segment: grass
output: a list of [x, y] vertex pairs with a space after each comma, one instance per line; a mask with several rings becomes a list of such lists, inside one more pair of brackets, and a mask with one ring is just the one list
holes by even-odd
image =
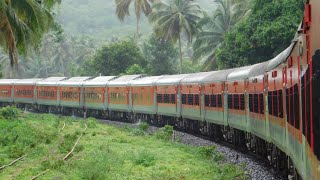
[[[243, 168], [233, 165], [224, 163], [222, 155], [215, 151], [215, 147], [195, 147], [171, 142], [172, 131], [172, 127], [167, 126], [152, 135], [147, 133], [148, 125], [143, 123], [135, 129], [126, 127], [122, 128], [98, 123], [95, 119], [91, 118], [84, 120], [76, 119], [45, 114], [41, 115], [37, 114], [19, 112], [15, 117], [6, 119], [1, 116], [0, 123], [0, 161], [0, 166], [8, 163], [24, 154], [29, 154], [25, 159], [6, 169], [0, 172], [0, 179], [29, 179], [47, 169], [51, 169], [39, 179], [43, 179], [135, 179], [223, 179], [227, 180], [232, 179], [246, 179]], [[77, 138], [81, 133], [84, 128], [84, 122], [89, 127], [82, 138], [73, 155], [69, 160], [63, 161], [62, 159], [72, 147]], [[63, 125], [63, 121], [67, 125], [62, 131], [58, 132]]]

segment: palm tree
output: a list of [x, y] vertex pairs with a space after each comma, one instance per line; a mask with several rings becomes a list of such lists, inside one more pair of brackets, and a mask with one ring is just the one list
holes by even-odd
[[221, 44], [224, 40], [225, 34], [238, 22], [248, 13], [249, 5], [249, 0], [216, 0], [213, 2], [217, 4], [217, 8], [215, 12], [214, 12], [212, 16], [206, 15], [199, 21], [198, 26], [201, 30], [197, 35], [197, 39], [193, 45], [194, 53], [193, 57], [193, 61], [196, 62], [203, 58], [205, 59], [203, 65], [203, 70], [210, 70], [215, 69], [216, 64], [215, 59], [216, 49], [218, 49]]
[[34, 0], [5, 0], [7, 1], [0, 0], [0, 46], [4, 47], [6, 52], [9, 54], [10, 65], [15, 72], [11, 75], [16, 75], [18, 72], [18, 52], [24, 55], [31, 49], [37, 46], [41, 40], [42, 35], [47, 31], [51, 24], [53, 20], [51, 15], [38, 1]]
[[[156, 0], [134, 0], [134, 4], [136, 19], [136, 39], [138, 39], [140, 31], [140, 19], [142, 11], [147, 17], [152, 11], [151, 4], [152, 3]], [[130, 15], [129, 9], [130, 5], [132, 2], [132, 0], [115, 0], [116, 4], [116, 14], [120, 21], [124, 21], [124, 19], [125, 17]]]
[[198, 4], [191, 0], [170, 0], [172, 1], [168, 4], [164, 2], [160, 2], [154, 5], [154, 11], [150, 14], [149, 18], [150, 22], [154, 24], [154, 30], [157, 36], [162, 38], [166, 40], [172, 40], [174, 43], [179, 42], [180, 58], [180, 73], [182, 73], [182, 61], [183, 57], [181, 41], [182, 37], [181, 38], [182, 34], [186, 35], [188, 42], [192, 42], [193, 36], [197, 33], [197, 28], [196, 26], [199, 19], [201, 18], [202, 12]]

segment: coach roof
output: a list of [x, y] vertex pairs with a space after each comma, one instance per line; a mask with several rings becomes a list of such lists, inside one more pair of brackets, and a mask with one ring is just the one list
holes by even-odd
[[256, 66], [251, 69], [249, 73], [249, 77], [253, 77], [257, 76], [262, 75], [266, 72], [269, 62], [268, 60], [267, 62], [259, 63], [261, 64], [256, 64]]
[[14, 82], [20, 80], [18, 79], [0, 79], [0, 84], [3, 85], [12, 85]]
[[293, 50], [293, 49], [295, 45], [295, 43], [292, 43], [289, 47], [282, 52], [274, 58], [270, 60], [268, 66], [266, 70], [269, 71], [273, 69], [279, 65], [283, 62], [287, 60], [287, 59], [290, 55]]
[[180, 81], [184, 78], [190, 75], [191, 74], [180, 74], [178, 75], [166, 75], [164, 76], [156, 82], [156, 85], [176, 85], [180, 84]]
[[98, 76], [100, 77], [96, 77], [96, 78], [85, 81], [84, 84], [86, 86], [105, 86], [109, 83], [108, 82], [116, 78], [118, 76]]
[[60, 87], [61, 86], [79, 86], [83, 85], [83, 84], [85, 81], [90, 79], [90, 77], [71, 77], [71, 78], [61, 81], [58, 83]]
[[131, 84], [133, 86], [150, 86], [155, 85], [157, 81], [163, 77], [164, 76], [152, 76], [148, 77], [145, 77], [141, 78], [131, 81], [130, 85]]
[[228, 75], [227, 80], [228, 81], [244, 80], [249, 78], [250, 71], [258, 65], [259, 64], [255, 64], [255, 65], [248, 66], [235, 69]]
[[131, 82], [131, 81], [136, 79], [139, 78], [143, 77], [145, 75], [126, 75], [122, 76], [118, 78], [108, 82], [107, 86], [128, 86]]
[[38, 81], [43, 80], [38, 78], [36, 79], [22, 79], [15, 81], [14, 80], [14, 85], [35, 85]]
[[181, 80], [181, 84], [199, 83], [202, 83], [204, 79], [211, 77], [217, 73], [219, 72], [217, 71], [213, 71], [209, 72], [203, 72], [190, 74], [190, 75], [186, 77]]
[[236, 69], [226, 69], [228, 70], [224, 70], [218, 71], [212, 75], [208, 76], [203, 79], [203, 82], [207, 83], [216, 82], [222, 82], [226, 81], [228, 76], [231, 72], [235, 70]]
[[60, 82], [59, 81], [65, 80], [67, 78], [65, 77], [51, 77], [47, 78], [37, 82], [37, 85], [40, 86], [49, 86], [56, 85]]

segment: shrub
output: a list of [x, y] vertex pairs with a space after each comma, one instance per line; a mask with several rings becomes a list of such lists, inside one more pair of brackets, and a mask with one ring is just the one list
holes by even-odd
[[149, 127], [149, 124], [145, 122], [139, 124], [139, 129], [143, 131], [147, 131]]
[[8, 107], [4, 107], [0, 109], [0, 115], [4, 117], [6, 119], [10, 120], [18, 117], [19, 111], [16, 107], [10, 106], [6, 106]]
[[135, 155], [134, 155], [133, 159], [133, 163], [137, 165], [141, 165], [145, 167], [153, 166], [155, 163], [155, 156], [152, 154], [144, 150], [140, 152]]
[[162, 128], [155, 133], [155, 137], [159, 139], [166, 140], [171, 140], [173, 132], [173, 126], [167, 125], [166, 126]]
[[94, 118], [88, 118], [87, 120], [87, 124], [88, 128], [96, 128], [98, 123], [96, 119]]
[[198, 150], [200, 155], [207, 158], [211, 158], [213, 156], [216, 151], [216, 147], [214, 146], [202, 146], [204, 147], [199, 147]]

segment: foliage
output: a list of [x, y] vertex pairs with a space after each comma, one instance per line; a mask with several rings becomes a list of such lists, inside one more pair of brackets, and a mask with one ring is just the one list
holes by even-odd
[[149, 124], [145, 122], [143, 122], [139, 124], [139, 129], [146, 132], [149, 128]]
[[243, 18], [244, 15], [247, 14], [249, 6], [248, 5], [250, 0], [237, 1], [233, 0], [217, 0], [213, 2], [216, 4], [217, 8], [212, 14], [211, 16], [207, 14], [199, 21], [198, 26], [201, 30], [197, 35], [197, 39], [193, 45], [194, 50], [193, 61], [196, 62], [202, 59], [205, 60], [203, 64], [203, 69], [208, 70], [215, 69], [216, 65], [215, 58], [216, 50], [224, 40], [226, 33]]
[[24, 1], [16, 0], [12, 0], [10, 1], [0, 1], [0, 46], [4, 47], [6, 52], [9, 54], [10, 66], [14, 67], [15, 71], [13, 72], [12, 76], [16, 76], [18, 72], [18, 54], [27, 54], [30, 50], [38, 45], [41, 40], [42, 36], [47, 32], [53, 21], [53, 19], [51, 15], [47, 9], [35, 0]]
[[203, 147], [199, 147], [199, 153], [202, 157], [203, 156], [207, 158], [210, 158], [214, 153], [216, 151], [216, 147], [214, 146], [201, 146]]
[[155, 155], [154, 155], [151, 153], [145, 150], [144, 150], [140, 152], [139, 152], [134, 155], [132, 159], [134, 163], [134, 164], [139, 165], [141, 165], [145, 167], [153, 166], [155, 163]]
[[218, 68], [221, 69], [236, 67], [262, 62], [272, 58], [289, 46], [294, 36], [303, 14], [304, 0], [285, 0], [281, 1], [273, 0], [255, 0], [253, 3], [252, 11], [248, 17], [237, 25], [234, 29], [227, 34], [221, 48], [218, 49], [216, 53]]
[[138, 64], [134, 64], [128, 68], [124, 74], [129, 75], [140, 74], [144, 74], [146, 73], [144, 69]]
[[201, 17], [202, 11], [198, 3], [188, 0], [172, 0], [168, 3], [161, 1], [157, 3], [153, 6], [154, 10], [149, 16], [149, 20], [154, 26], [154, 31], [157, 36], [165, 40], [170, 40], [174, 43], [179, 42], [180, 56], [180, 73], [182, 73], [182, 65], [183, 57], [181, 39], [182, 32], [187, 38], [188, 42], [192, 41], [193, 37], [198, 31], [196, 26], [198, 21]]
[[173, 126], [167, 125], [165, 125], [165, 126], [157, 131], [154, 135], [157, 139], [160, 139], [168, 141], [172, 139], [173, 131]]
[[182, 68], [182, 73], [188, 74], [191, 73], [201, 72], [202, 67], [201, 65], [197, 63], [193, 63], [190, 59], [186, 59], [183, 61]]
[[149, 72], [152, 75], [177, 74], [177, 63], [176, 63], [178, 56], [178, 51], [175, 47], [171, 41], [167, 41], [160, 39], [159, 39], [153, 35], [151, 36], [150, 36], [149, 40], [143, 44], [142, 51], [144, 56], [148, 62], [148, 66]]
[[19, 111], [16, 107], [10, 106], [6, 106], [8, 107], [4, 107], [0, 109], [0, 115], [6, 119], [8, 120], [12, 120], [18, 117]]
[[[137, 24], [136, 38], [138, 39], [140, 31], [140, 19], [142, 11], [147, 17], [152, 11], [151, 4], [155, 0], [135, 0], [134, 2], [135, 16], [136, 14]], [[124, 19], [125, 17], [130, 15], [129, 10], [130, 4], [134, 1], [130, 0], [115, 0], [116, 4], [116, 14], [120, 21], [124, 21]]]
[[83, 74], [91, 75], [91, 76], [100, 74], [105, 75], [119, 75], [124, 72], [127, 72], [132, 65], [136, 64], [143, 68], [146, 68], [146, 62], [141, 53], [139, 49], [135, 43], [126, 41], [122, 41], [118, 42], [112, 43], [105, 46], [100, 49], [87, 61], [85, 63], [83, 71]]

